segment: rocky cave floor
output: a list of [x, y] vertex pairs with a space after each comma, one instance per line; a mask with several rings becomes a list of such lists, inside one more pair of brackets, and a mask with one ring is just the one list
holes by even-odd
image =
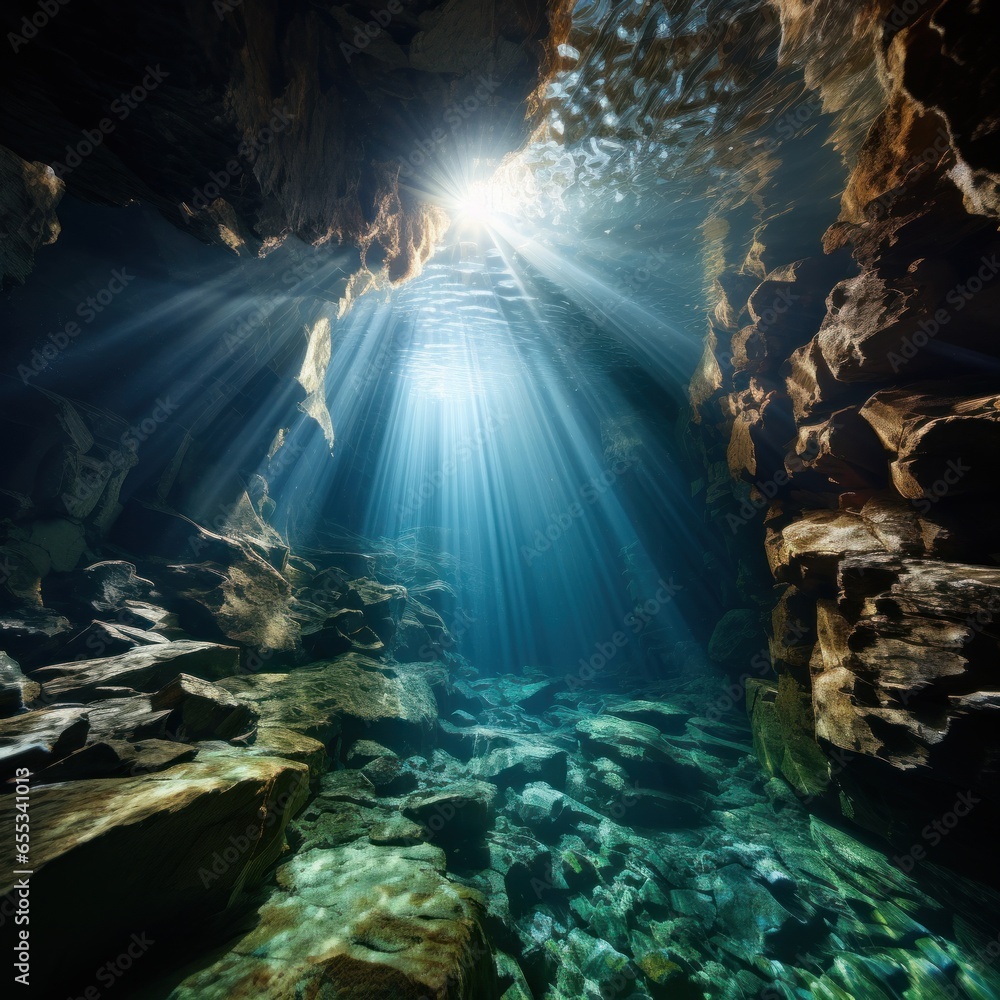
[[[45, 606], [2, 613], [3, 640], [27, 664], [4, 656], [0, 757], [5, 782], [22, 766], [31, 769], [33, 910], [40, 933], [71, 941], [62, 970], [82, 992], [99, 960], [140, 931], [167, 944], [130, 972], [128, 995], [149, 998], [293, 996], [587, 1000], [622, 998], [994, 998], [1000, 995], [1000, 896], [928, 864], [907, 875], [881, 851], [811, 814], [782, 780], [766, 778], [755, 756], [742, 704], [723, 713], [729, 681], [690, 645], [678, 652], [673, 675], [656, 678], [609, 668], [583, 680], [532, 667], [502, 676], [481, 676], [453, 650], [416, 660], [444, 619], [429, 603], [444, 587], [403, 588], [333, 567], [336, 553], [282, 561], [287, 575], [303, 583], [297, 607], [305, 646], [314, 657], [293, 666], [217, 640], [232, 623], [232, 594], [221, 610], [195, 584], [213, 565], [113, 559], [45, 578]], [[316, 580], [334, 573], [319, 602]]]

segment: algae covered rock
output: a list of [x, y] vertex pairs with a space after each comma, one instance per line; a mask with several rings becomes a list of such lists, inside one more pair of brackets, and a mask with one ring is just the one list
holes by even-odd
[[[275, 758], [249, 758], [232, 747], [225, 754], [202, 753], [201, 759], [142, 776], [85, 780], [36, 787], [31, 790], [31, 939], [39, 954], [59, 955], [59, 962], [34, 962], [31, 984], [43, 995], [57, 995], [66, 978], [79, 979], [85, 969], [91, 983], [94, 957], [139, 929], [155, 939], [158, 933], [197, 923], [225, 910], [242, 891], [252, 886], [283, 849], [285, 827], [309, 780], [305, 765]], [[0, 836], [14, 844], [14, 811], [9, 809], [0, 821]], [[70, 885], [75, 898], [87, 901], [86, 920], [65, 901]], [[12, 892], [17, 877], [5, 871], [0, 894]]]
[[800, 795], [809, 798], [826, 793], [830, 783], [830, 764], [816, 741], [810, 694], [803, 690], [789, 674], [783, 674], [777, 684], [751, 678], [747, 683], [747, 707], [753, 730], [755, 752], [767, 772], [773, 776], [782, 776]]
[[229, 678], [223, 686], [257, 707], [263, 722], [284, 727], [316, 739], [329, 746], [340, 736], [345, 746], [373, 736], [390, 749], [409, 752], [423, 749], [437, 720], [437, 705], [429, 684], [420, 673], [408, 671], [406, 665], [386, 665], [357, 653], [349, 653], [330, 661], [322, 661], [286, 673], [265, 673]]
[[479, 1000], [498, 995], [493, 952], [482, 926], [484, 903], [476, 891], [450, 882], [444, 874], [444, 854], [430, 843], [401, 847], [378, 846], [366, 841], [326, 850], [306, 850], [278, 869], [278, 886], [258, 912], [258, 925], [220, 958], [184, 979], [170, 994], [171, 1000], [270, 998], [285, 1000], [306, 996], [383, 997], [398, 1000]]
[[454, 783], [444, 790], [415, 793], [404, 800], [399, 809], [403, 815], [424, 825], [439, 842], [448, 844], [474, 841], [484, 836], [492, 822], [494, 801], [497, 793], [496, 786], [484, 781], [468, 780]]

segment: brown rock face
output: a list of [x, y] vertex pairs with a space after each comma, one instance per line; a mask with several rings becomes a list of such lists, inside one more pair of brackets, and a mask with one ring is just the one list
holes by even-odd
[[[767, 244], [772, 225], [745, 225], [723, 211], [710, 231], [730, 234], [715, 250], [723, 258], [705, 354], [692, 387], [694, 418], [713, 464], [725, 456], [731, 475], [754, 486], [729, 524], [735, 534], [766, 508], [764, 547], [774, 581], [787, 586], [775, 610], [771, 653], [778, 681], [755, 682], [747, 697], [758, 753], [772, 774], [782, 774], [804, 797], [826, 803], [906, 849], [964, 793], [982, 801], [932, 859], [1000, 878], [988, 831], [998, 819], [996, 778], [1000, 739], [991, 727], [996, 708], [997, 508], [993, 467], [999, 441], [996, 318], [1000, 303], [998, 74], [981, 43], [1000, 29], [1000, 15], [991, 7], [962, 0], [916, 4], [911, 14], [888, 0], [849, 6], [833, 0], [780, 0], [782, 61], [798, 65], [826, 113], [848, 170], [839, 217], [825, 234], [826, 268], [810, 257], [784, 267]], [[765, 216], [796, 209], [773, 191], [762, 195]], [[848, 249], [853, 260], [837, 274], [833, 262]], [[815, 748], [825, 754], [826, 768], [810, 754]], [[718, 483], [710, 500], [726, 495]], [[741, 483], [729, 495], [746, 497]]]

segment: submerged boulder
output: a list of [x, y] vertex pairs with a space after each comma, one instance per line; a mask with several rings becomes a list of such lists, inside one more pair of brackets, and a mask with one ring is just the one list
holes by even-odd
[[531, 744], [524, 742], [513, 747], [495, 749], [485, 756], [474, 758], [469, 769], [475, 777], [491, 782], [499, 788], [511, 787], [522, 787], [529, 782], [541, 781], [560, 789], [565, 788], [567, 769], [567, 750], [539, 743]]
[[485, 906], [477, 891], [450, 882], [444, 874], [444, 854], [429, 843], [394, 848], [361, 841], [327, 850], [315, 849], [299, 854], [278, 870], [278, 887], [258, 912], [258, 925], [223, 955], [205, 968], [188, 976], [170, 994], [171, 1000], [223, 996], [235, 1000], [265, 996], [279, 1000], [308, 996], [393, 998], [397, 1000], [480, 1000], [498, 995], [492, 948], [481, 923]]
[[622, 767], [633, 780], [644, 786], [656, 787], [664, 782], [670, 786], [695, 787], [701, 784], [705, 776], [690, 753], [670, 743], [654, 727], [638, 722], [610, 716], [595, 716], [580, 720], [575, 727], [584, 747], [601, 756], [608, 756]]
[[[138, 929], [155, 939], [158, 933], [194, 924], [226, 909], [239, 893], [251, 886], [280, 853], [289, 816], [301, 801], [308, 774], [305, 765], [274, 758], [253, 758], [236, 754], [205, 754], [202, 759], [143, 776], [86, 780], [36, 787], [31, 792], [31, 939], [39, 954], [59, 955], [59, 962], [34, 962], [31, 983], [42, 995], [57, 995], [57, 988], [93, 982], [94, 955], [103, 955]], [[14, 810], [7, 810], [0, 821], [0, 836], [14, 844]], [[65, 905], [67, 888], [87, 903], [87, 920]], [[0, 893], [10, 893], [16, 877], [5, 871]]]
[[153, 711], [169, 710], [168, 726], [183, 740], [219, 739], [227, 741], [241, 739], [245, 741], [255, 734], [258, 712], [220, 686], [186, 674], [180, 675], [151, 696], [150, 702]]
[[416, 751], [423, 748], [431, 735], [437, 716], [437, 707], [432, 690], [420, 673], [408, 671], [406, 664], [389, 666], [356, 653], [349, 653], [330, 661], [324, 661], [283, 674], [275, 673], [231, 677], [221, 683], [228, 690], [256, 706], [263, 722], [281, 726], [319, 740], [330, 747], [340, 736], [345, 746], [374, 734], [392, 750]]
[[85, 744], [91, 727], [87, 712], [83, 707], [54, 707], [26, 713], [0, 720], [0, 781], [12, 777], [18, 768], [39, 770], [82, 748]]
[[493, 806], [497, 791], [496, 786], [484, 781], [468, 780], [454, 783], [444, 790], [415, 793], [403, 801], [399, 809], [405, 817], [420, 823], [429, 830], [435, 841], [444, 844], [456, 844], [474, 841], [483, 837], [491, 826], [493, 817]]
[[38, 668], [32, 676], [42, 684], [43, 695], [50, 699], [87, 701], [99, 696], [99, 688], [122, 687], [144, 692], [154, 692], [183, 672], [213, 680], [235, 674], [239, 664], [239, 654], [236, 648], [205, 642], [179, 641], [139, 647], [121, 655], [74, 663], [67, 663]]

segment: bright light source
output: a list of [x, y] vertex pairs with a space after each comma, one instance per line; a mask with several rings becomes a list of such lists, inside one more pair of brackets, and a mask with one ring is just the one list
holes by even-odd
[[471, 183], [465, 192], [458, 197], [456, 205], [457, 213], [463, 221], [483, 224], [488, 223], [498, 210], [498, 201], [497, 192], [492, 184], [481, 181]]

